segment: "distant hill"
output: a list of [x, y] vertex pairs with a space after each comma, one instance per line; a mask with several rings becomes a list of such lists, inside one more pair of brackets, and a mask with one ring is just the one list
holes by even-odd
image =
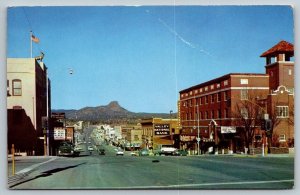
[[[113, 101], [108, 104], [109, 105], [94, 107], [85, 107], [81, 109], [77, 110], [73, 109], [69, 110], [57, 109], [59, 110], [52, 110], [52, 112], [63, 112], [66, 114], [66, 118], [70, 120], [80, 120], [96, 122], [101, 122], [109, 124], [115, 124], [134, 123], [138, 122], [139, 119], [146, 118], [156, 117], [163, 118], [170, 118], [170, 114], [168, 113], [138, 113], [132, 112], [127, 110], [121, 106], [119, 104], [117, 101]], [[173, 114], [174, 119], [176, 115], [177, 114]]]

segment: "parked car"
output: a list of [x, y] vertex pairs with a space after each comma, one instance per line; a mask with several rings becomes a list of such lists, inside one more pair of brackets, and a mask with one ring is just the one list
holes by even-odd
[[149, 156], [149, 150], [147, 149], [143, 149], [139, 151], [139, 156]]
[[187, 156], [188, 154], [189, 153], [185, 150], [175, 150], [173, 154], [173, 155], [178, 156]]
[[124, 154], [124, 152], [122, 150], [117, 150], [116, 153], [117, 156], [120, 156], [118, 155], [123, 156]]
[[80, 152], [74, 150], [74, 147], [72, 143], [68, 142], [62, 142], [59, 147], [58, 150], [58, 156], [79, 156], [79, 154]]

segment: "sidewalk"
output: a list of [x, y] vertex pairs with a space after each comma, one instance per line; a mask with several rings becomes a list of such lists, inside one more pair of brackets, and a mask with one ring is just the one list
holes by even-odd
[[56, 157], [58, 156], [19, 156], [15, 157], [15, 175], [12, 175], [12, 159], [9, 155], [8, 160], [7, 170], [8, 178], [8, 185], [10, 186], [17, 182], [21, 180], [35, 170], [40, 166], [44, 164], [48, 163], [58, 158]]

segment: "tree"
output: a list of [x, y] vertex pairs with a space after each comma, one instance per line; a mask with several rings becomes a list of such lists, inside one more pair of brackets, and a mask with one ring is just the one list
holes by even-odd
[[[265, 111], [262, 106], [259, 105], [259, 101], [253, 96], [249, 96], [249, 94], [248, 93], [248, 97], [242, 100], [237, 100], [234, 108], [232, 114], [235, 119], [233, 123], [238, 127], [239, 131], [240, 134], [244, 142], [245, 146], [245, 147], [249, 149], [249, 147], [253, 140], [255, 134], [255, 130], [259, 127], [260, 128], [262, 116], [265, 112]], [[250, 150], [248, 150], [248, 153], [250, 153]]]

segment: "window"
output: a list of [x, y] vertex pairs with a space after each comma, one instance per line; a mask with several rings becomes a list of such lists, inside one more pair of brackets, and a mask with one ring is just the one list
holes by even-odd
[[227, 101], [227, 91], [223, 92], [224, 96], [224, 101]]
[[217, 101], [220, 102], [221, 100], [221, 95], [220, 91], [217, 95]]
[[9, 80], [7, 80], [7, 96], [10, 96], [10, 91], [9, 84]]
[[139, 141], [139, 139], [138, 135], [134, 135], [134, 141]]
[[218, 83], [217, 86], [217, 88], [220, 88], [220, 83]]
[[202, 90], [204, 89], [200, 88], [200, 92], [204, 91]]
[[202, 119], [202, 112], [198, 113], [200, 114], [199, 117], [199, 119]]
[[248, 100], [248, 90], [246, 89], [242, 89], [241, 92], [241, 100]]
[[205, 91], [208, 91], [208, 87], [205, 87]]
[[279, 142], [285, 142], [286, 141], [285, 136], [285, 134], [281, 134], [280, 136], [279, 134]]
[[214, 119], [215, 118], [213, 109], [211, 112], [211, 119]]
[[290, 68], [288, 71], [288, 75], [292, 75], [292, 70]]
[[229, 114], [228, 113], [228, 109], [225, 109], [224, 112], [224, 118], [228, 118]]
[[211, 85], [211, 90], [215, 89], [214, 88], [214, 85]]
[[208, 96], [205, 96], [205, 104], [208, 104]]
[[214, 103], [214, 94], [212, 94], [211, 97], [211, 103]]
[[240, 82], [242, 85], [248, 84], [248, 79], [241, 79]]
[[22, 94], [22, 85], [21, 80], [17, 79], [16, 79], [12, 81], [13, 95], [16, 96], [21, 96]]
[[222, 118], [221, 113], [221, 109], [218, 109], [218, 113], [217, 118]]
[[205, 114], [205, 119], [208, 119], [208, 111], [206, 111]]
[[278, 118], [288, 118], [289, 114], [288, 116], [288, 106], [277, 106], [276, 109], [276, 113]]
[[245, 108], [241, 108], [241, 109], [240, 113], [241, 111], [241, 116], [246, 119], [248, 118], [248, 110]]
[[228, 84], [228, 80], [225, 80], [224, 82], [224, 86], [227, 86]]
[[200, 100], [200, 105], [204, 104], [203, 103], [203, 97], [201, 97]]

